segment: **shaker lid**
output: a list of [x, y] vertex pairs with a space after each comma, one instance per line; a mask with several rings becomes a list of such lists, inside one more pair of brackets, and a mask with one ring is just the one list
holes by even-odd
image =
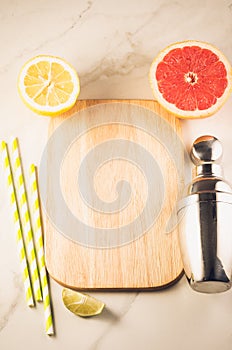
[[[180, 206], [188, 205], [193, 202], [204, 200], [210, 200], [214, 199], [231, 203], [232, 199], [232, 189], [229, 183], [223, 179], [223, 173], [221, 165], [219, 164], [221, 160], [223, 151], [221, 142], [215, 137], [210, 135], [205, 135], [196, 139], [193, 144], [190, 154], [191, 159], [195, 166], [196, 166], [195, 171], [196, 176], [194, 177], [192, 181], [185, 190], [184, 196], [185, 198], [181, 202]], [[215, 198], [214, 194], [218, 194]], [[192, 196], [192, 199], [188, 198]]]

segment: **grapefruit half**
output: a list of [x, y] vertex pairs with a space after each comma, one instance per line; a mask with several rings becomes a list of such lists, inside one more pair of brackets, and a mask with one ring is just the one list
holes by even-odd
[[181, 118], [198, 118], [207, 117], [215, 113], [224, 103], [230, 94], [232, 86], [232, 69], [229, 62], [220, 50], [208, 43], [197, 41], [186, 41], [173, 44], [161, 51], [153, 61], [150, 70], [149, 78], [155, 99], [166, 109], [173, 114]]

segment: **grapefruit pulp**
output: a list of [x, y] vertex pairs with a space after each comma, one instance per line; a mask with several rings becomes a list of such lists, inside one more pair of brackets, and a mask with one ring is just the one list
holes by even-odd
[[25, 104], [36, 113], [49, 116], [56, 116], [70, 109], [75, 103], [80, 91], [80, 85], [79, 78], [74, 68], [67, 62], [61, 58], [47, 55], [39, 55], [26, 62], [20, 71], [18, 79], [18, 88], [19, 94]]
[[181, 118], [196, 118], [207, 117], [215, 113], [221, 107], [228, 97], [231, 91], [232, 81], [232, 69], [230, 64], [224, 55], [216, 48], [210, 44], [198, 41], [185, 41], [170, 45], [159, 53], [152, 63], [149, 77], [154, 96], [161, 105], [170, 112]]

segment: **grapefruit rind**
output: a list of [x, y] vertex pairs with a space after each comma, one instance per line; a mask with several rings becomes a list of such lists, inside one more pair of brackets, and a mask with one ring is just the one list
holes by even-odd
[[[22, 100], [28, 108], [38, 114], [46, 116], [57, 116], [67, 111], [73, 107], [79, 95], [80, 91], [80, 81], [77, 73], [75, 69], [66, 61], [62, 58], [54, 56], [46, 55], [39, 55], [27, 61], [22, 67], [19, 73], [17, 82], [18, 92]], [[29, 68], [33, 65], [42, 61], [49, 62], [54, 62], [62, 65], [70, 74], [74, 88], [71, 94], [69, 99], [64, 103], [60, 103], [59, 106], [48, 106], [50, 105], [42, 106], [37, 103], [31, 98], [30, 98], [26, 92], [26, 88], [24, 82], [26, 76]]]
[[[188, 41], [178, 42], [170, 45], [160, 52], [152, 62], [149, 74], [149, 79], [153, 94], [159, 104], [165, 109], [176, 116], [185, 119], [205, 118], [210, 116], [216, 113], [224, 104], [230, 95], [232, 91], [232, 68], [228, 60], [220, 50], [212, 45], [205, 42], [190, 40]], [[156, 78], [156, 70], [158, 65], [168, 53], [172, 50], [176, 48], [182, 48], [186, 46], [197, 46], [208, 49], [217, 55], [223, 63], [225, 67], [227, 72], [227, 76], [228, 84], [222, 96], [218, 98], [216, 103], [209, 108], [205, 110], [201, 110], [197, 109], [193, 111], [182, 110], [177, 107], [173, 104], [168, 102], [162, 95], [159, 90]]]

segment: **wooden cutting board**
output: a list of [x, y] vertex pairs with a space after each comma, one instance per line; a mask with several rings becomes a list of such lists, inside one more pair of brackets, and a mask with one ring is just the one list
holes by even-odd
[[[166, 233], [168, 223], [177, 201], [179, 179], [183, 177], [183, 153], [181, 148], [175, 144], [177, 133], [180, 137], [181, 129], [179, 120], [165, 112], [155, 101], [133, 100], [86, 100], [77, 102], [73, 109], [60, 117], [51, 119], [49, 132], [50, 138], [43, 157], [47, 162], [46, 183], [46, 191], [42, 194], [44, 207], [43, 213], [45, 226], [45, 250], [46, 266], [51, 277], [64, 286], [80, 290], [103, 289], [139, 289], [160, 288], [170, 285], [179, 279], [182, 274], [182, 265], [176, 228], [172, 227], [170, 233]], [[170, 154], [177, 146], [178, 150], [174, 157]]]

